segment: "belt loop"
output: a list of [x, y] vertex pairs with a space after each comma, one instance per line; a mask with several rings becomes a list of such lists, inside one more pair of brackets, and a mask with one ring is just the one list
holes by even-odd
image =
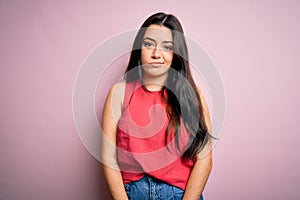
[[151, 183], [152, 179], [149, 175], [146, 175], [147, 178], [149, 183]]

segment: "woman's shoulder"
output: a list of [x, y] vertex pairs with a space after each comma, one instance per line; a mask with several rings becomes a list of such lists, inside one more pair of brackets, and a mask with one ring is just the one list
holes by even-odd
[[114, 92], [118, 92], [116, 93], [122, 94], [123, 98], [126, 91], [127, 90], [131, 91], [130, 90], [132, 89], [133, 90], [139, 87], [140, 87], [140, 85], [139, 81], [131, 81], [129, 82], [124, 81], [118, 82], [114, 84], [111, 88], [111, 90]]
[[113, 87], [110, 88], [110, 92], [112, 96], [114, 101], [116, 102], [120, 102], [122, 104], [125, 92], [126, 84], [126, 82], [124, 81], [120, 82], [118, 82], [111, 86]]
[[[123, 105], [123, 101], [125, 90], [126, 83], [124, 82], [120, 82], [116, 83], [111, 86], [107, 96], [106, 101], [104, 108], [107, 108], [103, 110], [111, 110], [109, 111], [114, 114], [111, 115], [114, 116], [115, 119], [119, 119], [121, 115], [122, 105]], [[103, 112], [106, 113], [108, 112]]]
[[129, 82], [123, 81], [119, 82], [118, 82], [113, 85], [112, 84], [111, 90], [114, 90], [118, 92], [125, 92], [126, 87], [134, 87], [138, 85], [139, 85], [139, 81], [131, 81]]
[[123, 91], [124, 93], [125, 90], [126, 82], [124, 81], [120, 82], [118, 82], [113, 85], [112, 84], [111, 90], [115, 90], [117, 92], [122, 92]]

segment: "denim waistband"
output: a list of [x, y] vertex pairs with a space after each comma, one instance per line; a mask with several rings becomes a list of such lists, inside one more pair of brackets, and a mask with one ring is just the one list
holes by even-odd
[[[181, 200], [184, 194], [184, 190], [182, 190], [182, 189], [159, 180], [147, 175], [144, 176], [144, 177], [137, 181], [125, 184], [125, 188], [127, 195], [130, 200]], [[199, 200], [203, 200], [203, 196], [201, 196]]]

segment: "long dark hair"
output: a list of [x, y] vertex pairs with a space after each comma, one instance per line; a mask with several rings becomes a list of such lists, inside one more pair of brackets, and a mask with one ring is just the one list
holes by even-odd
[[[208, 141], [209, 135], [203, 112], [203, 106], [195, 83], [191, 75], [188, 59], [188, 51], [182, 27], [178, 19], [172, 15], [159, 12], [149, 17], [142, 25], [138, 32], [134, 42], [125, 76], [126, 83], [127, 82], [139, 80], [142, 82], [140, 73], [141, 67], [139, 69], [141, 55], [142, 41], [147, 28], [148, 27], [153, 24], [162, 25], [170, 29], [172, 32], [174, 44], [174, 53], [171, 68], [168, 73], [168, 77], [165, 84], [162, 89], [161, 94], [166, 98], [167, 106], [166, 111], [170, 120], [167, 131], [175, 134], [176, 145], [179, 150], [183, 152], [182, 159], [194, 159], [195, 155], [201, 151]], [[185, 127], [190, 134], [189, 142], [183, 150], [183, 151], [179, 149], [179, 139], [181, 135], [181, 128], [182, 120]]]

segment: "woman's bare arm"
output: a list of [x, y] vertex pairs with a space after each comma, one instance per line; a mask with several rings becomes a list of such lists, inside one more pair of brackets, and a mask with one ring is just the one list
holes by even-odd
[[117, 126], [118, 121], [121, 115], [121, 111], [122, 103], [124, 95], [125, 85], [124, 83], [118, 83], [111, 88], [108, 95], [104, 106], [102, 118], [102, 122], [101, 124], [103, 133], [102, 144], [102, 150], [103, 168], [105, 177], [110, 191], [113, 199], [120, 200], [128, 200], [125, 190], [120, 170], [118, 165], [117, 158], [116, 140]]
[[202, 194], [206, 184], [212, 168], [212, 155], [211, 150], [206, 157], [197, 159], [196, 160], [193, 168], [188, 181], [184, 195], [183, 200], [199, 200], [201, 195]]
[[[212, 142], [209, 138], [209, 140], [206, 145], [202, 150], [197, 156], [195, 159], [194, 167], [193, 168], [188, 181], [184, 195], [183, 200], [199, 200], [201, 195], [203, 192], [209, 176], [211, 172], [213, 164], [212, 163]], [[210, 118], [208, 108], [205, 100], [202, 94], [199, 89], [199, 95], [203, 105], [203, 112], [208, 130], [209, 133], [211, 133]]]

